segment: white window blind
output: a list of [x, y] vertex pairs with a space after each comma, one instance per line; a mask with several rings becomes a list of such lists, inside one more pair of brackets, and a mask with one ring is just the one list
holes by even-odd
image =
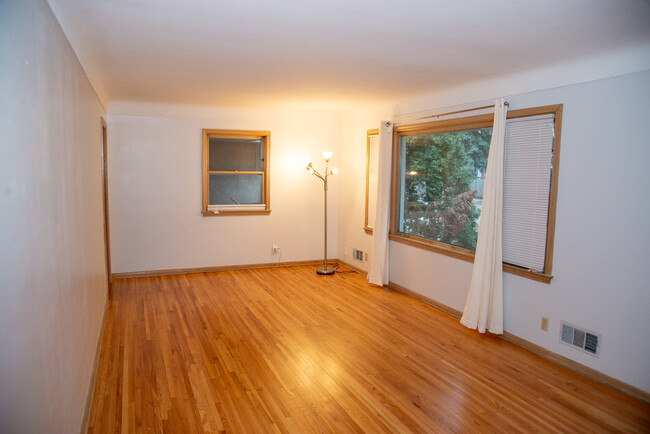
[[503, 262], [544, 273], [548, 217], [548, 212], [552, 170], [555, 116], [551, 114], [512, 119], [508, 120], [506, 130], [503, 199]]

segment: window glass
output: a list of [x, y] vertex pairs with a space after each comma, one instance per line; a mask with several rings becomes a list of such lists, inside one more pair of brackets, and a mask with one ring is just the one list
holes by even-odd
[[399, 232], [470, 249], [475, 249], [477, 237], [487, 160], [491, 135], [491, 127], [458, 131], [401, 136], [402, 163], [400, 181], [401, 186]]
[[252, 204], [261, 204], [263, 200], [262, 190], [263, 178], [262, 174], [210, 174], [210, 205], [229, 205]]
[[210, 171], [261, 171], [261, 155], [262, 141], [259, 139], [255, 140], [231, 138], [220, 138], [212, 137], [210, 140], [210, 147], [209, 151], [210, 155], [209, 168]]
[[378, 167], [379, 139], [378, 130], [369, 130], [367, 133], [367, 148], [366, 171], [366, 187], [365, 210], [365, 219], [364, 230], [371, 235], [373, 231], [375, 223], [375, 215], [377, 199], [378, 177]]

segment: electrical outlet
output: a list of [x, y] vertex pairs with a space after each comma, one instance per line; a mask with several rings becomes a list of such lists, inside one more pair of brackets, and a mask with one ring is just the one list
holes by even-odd
[[368, 253], [366, 253], [368, 252], [364, 253], [364, 261], [368, 261]]
[[542, 317], [541, 320], [541, 330], [546, 331], [548, 331], [549, 327], [549, 319], [546, 317]]
[[277, 245], [273, 245], [272, 248], [272, 252], [275, 253], [279, 253], [280, 249], [281, 248]]

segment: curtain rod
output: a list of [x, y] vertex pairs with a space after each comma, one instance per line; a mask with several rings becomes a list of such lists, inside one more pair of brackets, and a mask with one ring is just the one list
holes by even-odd
[[[466, 109], [449, 112], [438, 114], [430, 115], [414, 118], [396, 121], [392, 121], [393, 124], [398, 124], [423, 120], [430, 118], [445, 116], [462, 113], [492, 108], [494, 108], [494, 105], [487, 105], [489, 106], [484, 106]], [[505, 106], [509, 106], [509, 102], [505, 100]], [[387, 122], [387, 127], [388, 125], [392, 122]]]

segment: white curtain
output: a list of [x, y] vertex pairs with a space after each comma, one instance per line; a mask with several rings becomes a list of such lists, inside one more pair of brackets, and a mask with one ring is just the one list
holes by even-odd
[[504, 99], [500, 97], [495, 104], [494, 122], [486, 174], [483, 199], [475, 257], [471, 282], [461, 322], [465, 326], [483, 333], [487, 330], [495, 334], [503, 334], [502, 236], [502, 218], [503, 184], [505, 137], [505, 126], [507, 111]]
[[390, 197], [391, 160], [392, 150], [393, 125], [389, 122], [382, 121], [379, 131], [379, 146], [377, 194], [375, 213], [372, 248], [369, 266], [368, 281], [372, 284], [383, 286], [389, 283], [389, 249], [388, 240]]

